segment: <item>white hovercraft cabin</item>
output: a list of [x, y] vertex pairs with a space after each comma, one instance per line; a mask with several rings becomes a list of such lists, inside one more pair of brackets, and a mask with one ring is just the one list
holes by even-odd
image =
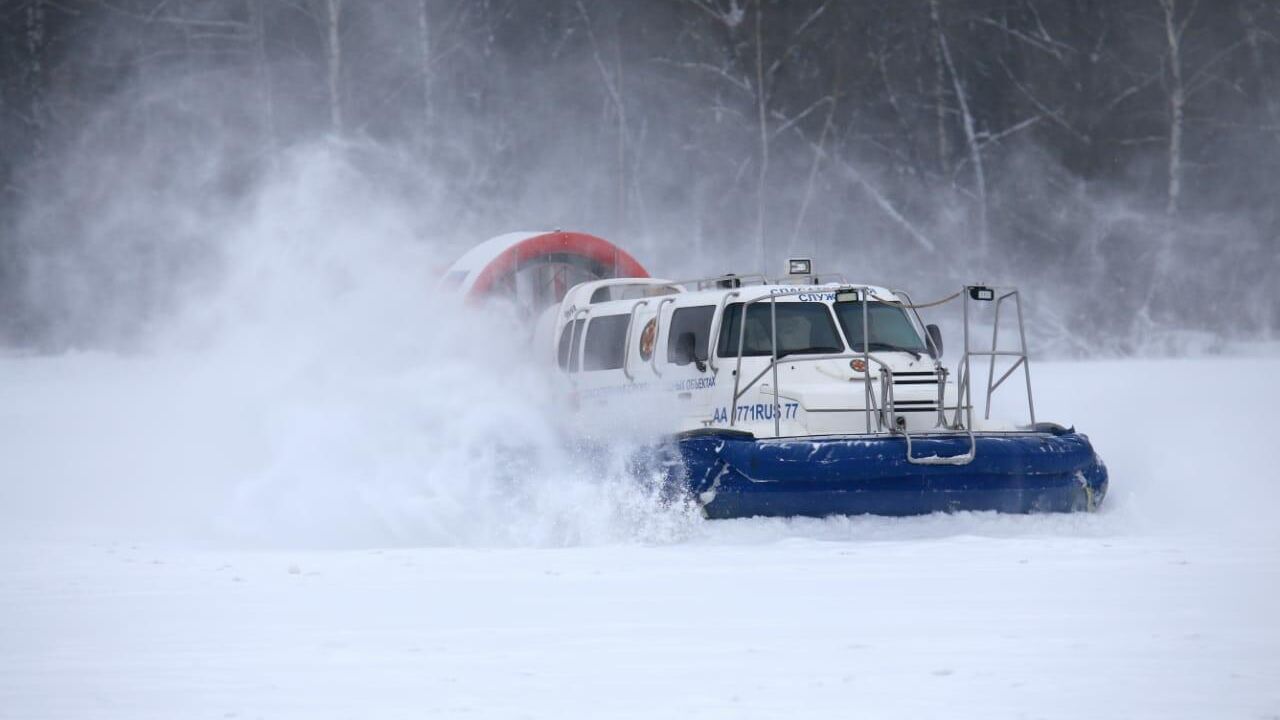
[[[788, 278], [772, 281], [760, 276], [725, 276], [688, 282], [646, 278], [597, 280], [575, 286], [539, 319], [534, 344], [569, 376], [581, 401], [608, 403], [634, 389], [656, 387], [676, 394], [683, 406], [675, 432], [721, 427], [745, 431], [759, 437], [798, 437], [814, 435], [1018, 430], [979, 419], [975, 427], [969, 402], [956, 414], [957, 393], [940, 361], [942, 341], [936, 326], [925, 326], [906, 293], [876, 286], [824, 281], [812, 273], [810, 260], [790, 260]], [[988, 288], [973, 288], [972, 299], [991, 300]], [[1018, 351], [1015, 366], [1025, 366], [1025, 352]], [[971, 353], [967, 351], [960, 370], [965, 375]]]

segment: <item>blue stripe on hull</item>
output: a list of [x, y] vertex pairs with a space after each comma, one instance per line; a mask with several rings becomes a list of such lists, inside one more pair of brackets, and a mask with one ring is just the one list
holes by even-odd
[[[710, 431], [687, 434], [678, 441], [686, 487], [697, 496], [712, 490], [715, 496], [704, 507], [711, 518], [762, 516], [822, 516], [843, 514], [914, 515], [943, 511], [1066, 512], [1095, 509], [1107, 492], [1107, 472], [1085, 436], [1072, 431], [978, 435], [976, 457], [969, 465], [917, 465], [906, 461], [906, 441], [900, 437], [833, 436], [809, 439], [757, 440], [744, 433]], [[963, 455], [969, 447], [967, 435], [913, 437], [913, 452], [917, 457]]]

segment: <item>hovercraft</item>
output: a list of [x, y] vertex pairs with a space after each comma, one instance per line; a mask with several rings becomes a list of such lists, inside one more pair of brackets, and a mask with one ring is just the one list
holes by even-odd
[[[790, 259], [784, 278], [729, 275], [686, 281], [651, 278], [626, 254], [631, 270], [603, 269], [601, 263], [614, 260], [598, 237], [538, 238], [547, 257], [521, 256], [543, 279], [561, 277], [552, 266], [565, 260], [564, 245], [578, 243], [590, 248], [591, 280], [553, 288], [554, 300], [537, 321], [534, 344], [570, 386], [576, 400], [607, 412], [625, 412], [640, 392], [657, 392], [670, 399], [670, 438], [676, 462], [667, 463], [666, 479], [700, 506], [708, 518], [877, 514], [898, 516], [965, 511], [1018, 513], [1094, 511], [1109, 488], [1107, 471], [1086, 436], [1068, 427], [1036, 420], [1019, 290], [970, 284], [939, 302], [916, 305], [906, 292], [814, 274], [810, 259]], [[951, 303], [961, 304], [964, 343], [953, 375], [943, 363], [943, 337], [937, 325], [925, 324], [919, 311]], [[1026, 422], [1003, 422], [990, 419], [993, 395], [1019, 370], [1025, 382]], [[992, 317], [989, 350], [976, 345], [974, 322], [981, 306]], [[971, 366], [987, 360], [983, 411], [976, 412]], [[1001, 316], [1015, 323], [1016, 348], [1000, 348]], [[527, 236], [510, 236], [507, 244], [532, 244]]]

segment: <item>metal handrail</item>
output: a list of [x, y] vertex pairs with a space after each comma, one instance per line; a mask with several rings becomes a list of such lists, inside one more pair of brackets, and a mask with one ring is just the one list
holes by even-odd
[[719, 371], [715, 362], [718, 353], [712, 351], [718, 344], [718, 339], [723, 320], [724, 311], [730, 299], [736, 297], [740, 297], [740, 292], [735, 290], [725, 294], [721, 299], [716, 312], [714, 325], [711, 333], [708, 338], [708, 365], [714, 371]]
[[952, 429], [958, 429], [962, 427], [971, 427], [971, 423], [961, 423], [961, 411], [968, 412], [967, 417], [971, 419], [972, 400], [969, 391], [968, 354], [966, 353], [957, 365], [957, 386], [955, 411], [951, 425]]
[[[590, 307], [585, 307], [575, 311], [571, 309], [571, 315], [569, 320], [570, 332], [570, 340], [568, 350], [569, 355], [566, 359], [566, 372], [570, 374], [582, 371], [582, 354], [579, 350], [577, 354], [576, 370], [575, 368], [574, 357], [576, 345], [577, 323], [580, 315], [584, 317], [590, 313]], [[583, 326], [584, 336], [585, 336], [586, 323], [584, 322]]]
[[657, 349], [658, 345], [658, 338], [657, 333], [661, 332], [661, 316], [663, 305], [667, 303], [674, 303], [677, 298], [672, 297], [670, 298], [665, 298], [659, 301], [655, 313], [655, 321], [656, 325], [653, 351], [650, 357], [650, 366], [656, 377], [661, 377], [662, 374], [658, 367], [657, 361], [658, 355]]
[[944, 456], [932, 456], [918, 457], [914, 456], [911, 436], [904, 424], [898, 429], [905, 437], [907, 446], [906, 455], [909, 463], [923, 465], [966, 465], [972, 462], [976, 456], [976, 439], [971, 428], [965, 428], [970, 442], [969, 449], [964, 455]]
[[865, 288], [860, 292], [862, 308], [862, 351], [864, 367], [864, 407], [866, 415], [867, 432], [870, 433], [870, 410], [869, 406], [871, 398], [869, 364], [870, 357], [869, 346], [869, 304], [870, 288]]
[[629, 316], [627, 329], [624, 340], [623, 360], [622, 369], [625, 377], [629, 380], [635, 380], [628, 368], [631, 346], [631, 339], [633, 334], [635, 322], [635, 312], [648, 304], [649, 300], [639, 300], [632, 306]]
[[[996, 302], [991, 351], [989, 359], [989, 369], [984, 418], [989, 419], [994, 391], [1020, 366], [1024, 369], [1030, 422], [1034, 426], [1036, 422], [1035, 418], [1034, 403], [1029, 373], [1029, 365], [1026, 347], [1025, 331], [1023, 322], [1019, 291], [1014, 289], [997, 298]], [[997, 341], [1000, 328], [999, 321], [1001, 304], [1007, 299], [1012, 298], [1017, 312], [1020, 346], [1019, 353], [997, 352]], [[997, 355], [1014, 355], [1019, 358], [1002, 374], [999, 380], [993, 383], [995, 362]]]
[[[996, 298], [991, 350], [982, 350], [971, 348], [970, 335], [969, 290], [974, 286], [966, 286], [961, 290], [964, 330], [964, 352], [958, 366], [957, 389], [957, 401], [953, 425], [957, 429], [962, 426], [971, 430], [973, 426], [973, 407], [971, 381], [972, 375], [971, 361], [973, 357], [989, 357], [988, 382], [985, 399], [984, 418], [989, 420], [993, 393], [1021, 366], [1024, 372], [1028, 409], [1031, 425], [1035, 425], [1034, 399], [1030, 381], [1029, 358], [1026, 342], [1024, 319], [1021, 308], [1020, 293], [1017, 289], [1011, 289]], [[998, 350], [998, 339], [1000, 328], [1000, 312], [1003, 303], [1012, 297], [1016, 309], [1020, 345], [1018, 350]], [[997, 357], [1012, 357], [1017, 359], [1002, 375], [999, 380], [995, 380], [994, 368]], [[962, 410], [965, 414], [966, 422], [962, 424], [960, 418]]]

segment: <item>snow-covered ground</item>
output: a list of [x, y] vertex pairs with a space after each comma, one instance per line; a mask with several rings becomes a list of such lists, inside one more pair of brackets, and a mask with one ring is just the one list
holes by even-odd
[[[1280, 403], [1280, 359], [1263, 357], [1034, 365], [1040, 416], [1074, 423], [1089, 433], [1112, 471], [1112, 492], [1099, 515], [1009, 517], [985, 515], [707, 523], [648, 505], [646, 499], [578, 476], [513, 478], [470, 494], [440, 474], [473, 462], [493, 473], [496, 460], [471, 453], [440, 465], [385, 428], [399, 419], [454, 446], [485, 427], [424, 426], [407, 411], [381, 418], [328, 394], [322, 402], [284, 405], [328, 417], [302, 439], [280, 432], [278, 421], [239, 417], [260, 389], [200, 394], [200, 372], [180, 363], [190, 384], [165, 382], [166, 364], [85, 354], [0, 362], [0, 718], [777, 717], [1280, 718], [1280, 543], [1274, 414]], [[334, 488], [345, 472], [369, 471], [368, 456], [347, 446], [353, 433], [370, 453], [407, 456], [409, 468], [378, 466], [383, 481], [350, 496]], [[241, 474], [278, 479], [290, 468], [316, 469], [313, 485], [297, 479], [266, 495], [216, 481]], [[422, 493], [397, 495], [416, 462], [432, 486]]]

